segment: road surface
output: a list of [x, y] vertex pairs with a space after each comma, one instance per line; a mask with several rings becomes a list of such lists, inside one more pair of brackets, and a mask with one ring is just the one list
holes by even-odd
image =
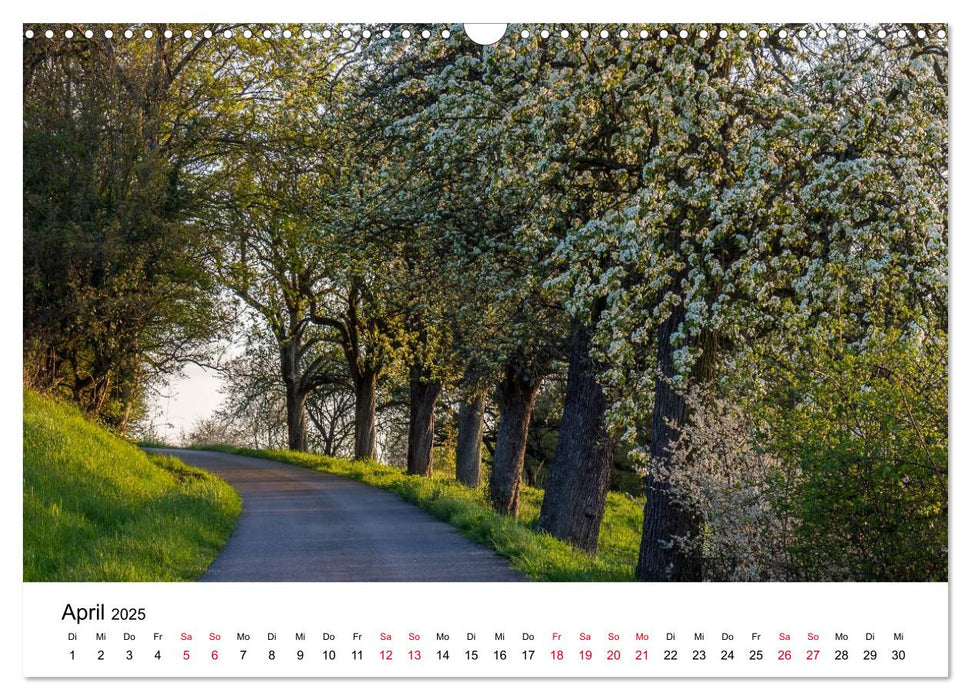
[[352, 480], [273, 461], [208, 451], [166, 449], [157, 451], [176, 456], [184, 462], [210, 472], [229, 482], [243, 498], [243, 509], [235, 529], [223, 550], [200, 580], [250, 582], [299, 581], [524, 581], [526, 577], [510, 568], [507, 561], [485, 547], [466, 539], [454, 528], [391, 493]]

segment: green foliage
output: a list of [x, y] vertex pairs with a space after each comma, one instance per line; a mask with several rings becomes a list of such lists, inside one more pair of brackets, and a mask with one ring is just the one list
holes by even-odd
[[437, 473], [431, 478], [407, 475], [402, 469], [368, 461], [353, 461], [282, 450], [258, 450], [204, 445], [202, 448], [274, 460], [354, 479], [395, 493], [455, 527], [472, 540], [483, 543], [510, 560], [511, 565], [534, 580], [553, 581], [632, 581], [640, 534], [643, 500], [615, 493], [608, 494], [606, 511], [600, 534], [598, 554], [592, 557], [548, 535], [533, 531], [542, 504], [543, 492], [536, 488], [522, 487], [519, 519], [497, 514], [488, 504], [486, 486], [473, 490], [455, 481], [454, 474]]
[[83, 418], [77, 409], [28, 391], [24, 391], [23, 532], [23, 577], [27, 581], [195, 581], [215, 558], [231, 532], [241, 509], [241, 499], [227, 483], [205, 472], [187, 466], [171, 456], [149, 455]]
[[[202, 347], [216, 328], [214, 286], [200, 264], [199, 253], [205, 244], [196, 221], [207, 180], [191, 164], [212, 123], [201, 106], [218, 96], [218, 83], [207, 83], [205, 64], [198, 60], [213, 45], [201, 38], [188, 42], [159, 38], [153, 41], [113, 42], [109, 40], [27, 42], [24, 55], [23, 200], [25, 379], [30, 386], [55, 390], [124, 432], [140, 405], [147, 384], [162, 373], [174, 371], [185, 361], [206, 359]], [[204, 96], [199, 84], [209, 85]]]
[[872, 337], [854, 349], [834, 342], [831, 337], [817, 335], [804, 362], [775, 362], [771, 369], [773, 391], [761, 405], [770, 426], [771, 449], [801, 466], [802, 478], [794, 498], [793, 513], [799, 521], [793, 553], [803, 580], [880, 580], [946, 581], [948, 573], [947, 366], [947, 339], [941, 332], [912, 334], [893, 332]]

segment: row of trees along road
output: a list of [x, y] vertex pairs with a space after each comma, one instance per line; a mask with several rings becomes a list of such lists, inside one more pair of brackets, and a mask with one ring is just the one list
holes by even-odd
[[[945, 48], [934, 27], [905, 25], [857, 40], [855, 28], [787, 27], [692, 27], [688, 37], [579, 39], [515, 34], [488, 48], [472, 43], [454, 26], [450, 38], [363, 34], [361, 28], [311, 27], [311, 36], [266, 40], [232, 25], [187, 38], [154, 26], [151, 39], [80, 38], [25, 42], [25, 377], [33, 384], [58, 388], [123, 431], [155, 378], [188, 361], [211, 362], [213, 340], [242, 329], [248, 351], [225, 368], [240, 413], [282, 412], [287, 446], [377, 458], [382, 414], [407, 420], [405, 463], [410, 474], [430, 476], [443, 412], [454, 417], [456, 478], [476, 488], [483, 479], [483, 442], [491, 437], [487, 495], [497, 512], [517, 516], [531, 417], [543, 386], [565, 382], [556, 446], [548, 464], [538, 528], [591, 553], [596, 550], [614, 464], [628, 458], [645, 468], [647, 493], [637, 578], [648, 580], [756, 577], [903, 577], [946, 574], [947, 113]], [[728, 525], [692, 491], [717, 441], [738, 440], [705, 489], [746, 482], [740, 471], [772, 459], [755, 502], [739, 505], [772, 527]], [[732, 437], [706, 426], [705, 401], [732, 405]], [[859, 564], [892, 540], [899, 552], [875, 569]], [[721, 535], [753, 531], [745, 547]], [[742, 566], [739, 552], [754, 542], [755, 555]], [[805, 544], [827, 541], [823, 555]], [[857, 478], [858, 492], [840, 491]]]

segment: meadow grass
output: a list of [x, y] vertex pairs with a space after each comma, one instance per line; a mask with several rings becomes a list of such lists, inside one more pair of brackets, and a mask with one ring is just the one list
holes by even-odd
[[599, 537], [598, 553], [592, 556], [546, 534], [534, 531], [543, 499], [543, 490], [521, 486], [519, 519], [495, 513], [488, 504], [485, 487], [472, 489], [456, 481], [447, 460], [436, 460], [436, 472], [431, 478], [407, 475], [403, 469], [369, 461], [355, 461], [282, 450], [263, 450], [206, 445], [195, 448], [269, 459], [357, 480], [395, 493], [455, 527], [470, 539], [485, 544], [510, 561], [512, 566], [534, 580], [551, 581], [632, 581], [637, 558], [645, 499], [614, 492], [608, 493], [605, 514]]
[[227, 483], [204, 471], [195, 469], [170, 456], [150, 455], [85, 419], [75, 407], [25, 391], [23, 398], [23, 581], [190, 581], [198, 579], [219, 552], [236, 524], [242, 499]]

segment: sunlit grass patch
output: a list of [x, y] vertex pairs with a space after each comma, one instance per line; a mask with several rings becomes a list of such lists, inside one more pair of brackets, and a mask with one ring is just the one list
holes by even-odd
[[25, 391], [23, 427], [23, 575], [25, 581], [189, 581], [198, 579], [218, 553], [234, 527], [241, 508], [241, 499], [231, 486], [211, 474], [185, 465], [173, 456], [149, 455], [87, 420], [75, 408]]

